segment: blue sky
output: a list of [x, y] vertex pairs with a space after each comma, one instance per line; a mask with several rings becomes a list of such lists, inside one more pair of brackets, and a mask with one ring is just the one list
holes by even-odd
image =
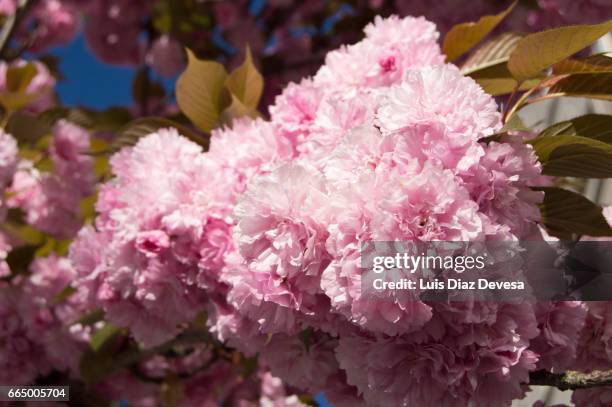
[[[118, 105], [130, 105], [132, 101], [131, 91], [133, 78], [136, 72], [136, 67], [120, 67], [103, 63], [96, 59], [94, 55], [88, 50], [82, 34], [66, 46], [53, 49], [50, 53], [59, 58], [61, 72], [65, 78], [58, 83], [57, 90], [62, 103], [69, 106], [79, 105], [97, 109], [102, 109]], [[163, 80], [164, 84], [171, 94], [174, 80]]]

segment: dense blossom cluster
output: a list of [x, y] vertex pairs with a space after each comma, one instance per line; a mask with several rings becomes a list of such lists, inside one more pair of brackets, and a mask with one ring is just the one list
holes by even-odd
[[473, 405], [504, 406], [525, 394], [529, 373], [540, 368], [564, 371], [581, 359], [581, 330], [597, 322], [596, 312], [582, 303], [425, 303], [403, 292], [378, 300], [361, 296], [360, 244], [366, 240], [459, 241], [514, 240], [533, 234], [541, 195], [528, 187], [540, 178], [540, 167], [531, 148], [512, 135], [487, 143], [479, 141], [501, 129], [501, 118], [494, 100], [451, 65], [444, 64], [434, 25], [421, 18], [387, 18], [366, 26], [364, 41], [331, 52], [316, 76], [288, 86], [270, 109], [270, 121], [242, 119], [229, 128], [214, 131], [208, 153], [173, 130], [158, 131], [112, 157], [113, 180], [101, 187], [96, 225], [83, 229], [70, 251], [77, 272], [76, 287], [86, 292], [88, 305], [105, 309], [110, 322], [129, 328], [137, 340], [150, 347], [172, 338], [203, 309], [207, 311], [209, 327], [218, 339], [248, 355], [259, 354], [259, 361], [289, 384], [309, 393], [324, 390], [332, 405]]
[[85, 310], [85, 302], [76, 295], [71, 299], [60, 304], [55, 303], [56, 298], [71, 283], [76, 274], [69, 259], [52, 256], [38, 259], [30, 266], [30, 275], [26, 278], [19, 278], [10, 283], [0, 282], [0, 311], [1, 317], [0, 342], [2, 349], [0, 353], [0, 382], [24, 385], [33, 383], [37, 377], [46, 375], [53, 370], [65, 372], [75, 378], [79, 373], [79, 361], [83, 350], [89, 337], [89, 330], [81, 325], [74, 323]]
[[[80, 361], [93, 335], [106, 324], [120, 328], [124, 347], [151, 349], [205, 324], [207, 343], [176, 345], [169, 354], [152, 356], [95, 384], [95, 390], [107, 398], [144, 406], [157, 406], [168, 377], [183, 377], [181, 406], [304, 407], [295, 392], [314, 394], [322, 390], [333, 406], [506, 406], [525, 395], [530, 372], [606, 369], [612, 368], [612, 307], [609, 303], [559, 302], [424, 302], [408, 291], [389, 292], [376, 299], [363, 294], [360, 245], [367, 241], [514, 241], [543, 234], [537, 227], [542, 194], [529, 188], [541, 182], [541, 168], [531, 147], [516, 133], [484, 141], [503, 127], [496, 101], [442, 56], [437, 27], [422, 17], [391, 17], [368, 24], [362, 41], [330, 51], [316, 73], [286, 87], [269, 108], [269, 119], [242, 118], [212, 133], [208, 152], [173, 129], [162, 129], [111, 156], [112, 178], [97, 188], [89, 131], [67, 120], [57, 120], [40, 154], [20, 158], [16, 139], [0, 130], [0, 222], [21, 216], [25, 224], [47, 235], [42, 251], [76, 236], [67, 256], [40, 254], [26, 269], [11, 269], [7, 256], [20, 239], [0, 228], [0, 383], [29, 384], [54, 371], [78, 378]], [[153, 36], [148, 46], [142, 32], [150, 27], [154, 3], [142, 0], [42, 0], [30, 9], [18, 35], [34, 52], [70, 41], [83, 26], [88, 45], [104, 62], [133, 65], [148, 63], [161, 75], [172, 77], [182, 68], [183, 50], [171, 32]], [[230, 47], [239, 48], [246, 42], [260, 55], [278, 52], [289, 62], [312, 47], [307, 37], [291, 35], [290, 24], [321, 13], [326, 3], [275, 0], [262, 18], [274, 19], [294, 6], [298, 16], [274, 32], [274, 42], [262, 37], [258, 22], [245, 16], [246, 2], [217, 2], [213, 15]], [[55, 79], [46, 65], [18, 60], [0, 63], [0, 98], [25, 106], [25, 115], [41, 113], [53, 105]], [[596, 22], [610, 13], [603, 0], [539, 0], [537, 9], [517, 8], [523, 19], [517, 29], [549, 27], [568, 22]], [[453, 0], [434, 6], [426, 2], [396, 0], [392, 5], [404, 13], [430, 16], [443, 32], [455, 23], [497, 11], [489, 1], [462, 8]], [[579, 406], [609, 405], [612, 395], [608, 389], [575, 391], [574, 402]], [[8, 79], [17, 70], [37, 70], [27, 87], [16, 93]], [[82, 215], [83, 200], [97, 192], [96, 219], [87, 224]], [[101, 309], [105, 320], [87, 325], [78, 318]], [[15, 0], [0, 0], [0, 14], [15, 13]], [[257, 356], [258, 367], [246, 372], [240, 359]], [[368, 7], [382, 8], [385, 2], [368, 1]]]
[[93, 159], [86, 154], [90, 151], [90, 135], [86, 130], [65, 120], [61, 120], [55, 126], [48, 153], [52, 163], [52, 170], [48, 172], [41, 171], [30, 161], [23, 159], [10, 187], [11, 196], [8, 203], [10, 207], [19, 208], [25, 212], [28, 223], [40, 230], [53, 236], [64, 238], [72, 238], [80, 228], [83, 220], [80, 216], [80, 201], [93, 193], [95, 180], [93, 168]]
[[[17, 141], [10, 135], [1, 130], [0, 135], [0, 223], [4, 223], [7, 213], [7, 205], [4, 198], [6, 188], [10, 183], [17, 168], [19, 159]], [[0, 231], [0, 278], [10, 275], [11, 271], [6, 261], [9, 252], [11, 248], [8, 236], [2, 231]]]

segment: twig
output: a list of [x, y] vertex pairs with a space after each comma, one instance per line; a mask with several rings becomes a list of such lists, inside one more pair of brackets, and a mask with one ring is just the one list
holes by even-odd
[[534, 385], [553, 386], [563, 391], [568, 390], [586, 389], [595, 387], [612, 386], [612, 370], [608, 371], [594, 371], [587, 373], [573, 371], [569, 371], [565, 373], [553, 373], [542, 370], [530, 374], [529, 384]]
[[0, 58], [4, 59], [9, 44], [12, 37], [19, 26], [20, 22], [37, 0], [20, 0], [14, 13], [8, 16], [0, 32]]
[[504, 109], [503, 116], [503, 122], [505, 125], [508, 119], [509, 119], [509, 115], [508, 114], [510, 109], [511, 103], [512, 103], [515, 96], [518, 92], [521, 84], [517, 82], [517, 83], [514, 88], [507, 101], [507, 104]]

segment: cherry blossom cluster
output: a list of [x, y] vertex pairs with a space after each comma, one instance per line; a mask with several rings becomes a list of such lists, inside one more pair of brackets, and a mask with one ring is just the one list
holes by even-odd
[[[39, 155], [20, 159], [16, 139], [0, 131], [0, 222], [20, 214], [28, 225], [56, 239], [75, 239], [67, 258], [54, 254], [36, 259], [26, 270], [10, 269], [7, 255], [22, 243], [0, 229], [0, 383], [29, 384], [54, 371], [78, 378], [80, 361], [92, 336], [104, 323], [85, 326], [77, 321], [84, 313], [101, 309], [109, 323], [129, 330], [131, 340], [146, 349], [174, 340], [203, 318], [216, 342], [258, 359], [259, 367], [248, 374], [226, 354], [204, 345], [187, 349], [184, 358], [153, 357], [136, 365], [136, 372], [121, 370], [95, 386], [101, 394], [138, 405], [156, 405], [167, 376], [185, 377], [182, 405], [303, 406], [293, 390], [313, 394], [323, 390], [333, 406], [466, 405], [506, 406], [525, 395], [530, 372], [609, 369], [612, 356], [612, 309], [607, 303], [559, 302], [423, 302], [410, 293], [391, 293], [379, 300], [362, 295], [361, 244], [368, 241], [512, 241], [542, 235], [537, 226], [542, 195], [529, 187], [541, 184], [541, 168], [532, 149], [517, 133], [486, 139], [502, 130], [501, 114], [494, 100], [453, 65], [444, 63], [437, 26], [422, 18], [377, 18], [364, 29], [365, 40], [329, 52], [315, 74], [285, 87], [269, 108], [269, 119], [238, 119], [231, 126], [213, 131], [208, 152], [173, 129], [159, 130], [113, 156], [110, 163], [113, 178], [100, 186], [94, 223], [84, 226], [80, 205], [97, 190], [89, 131], [67, 120], [59, 120], [52, 129], [47, 145]], [[150, 2], [125, 0], [78, 1], [42, 0], [31, 9], [17, 36], [35, 52], [70, 41], [83, 23], [88, 45], [104, 62], [133, 65], [148, 63], [161, 75], [174, 76], [182, 67], [183, 50], [171, 33], [159, 36], [147, 47], [142, 34], [154, 9]], [[276, 30], [270, 46], [253, 18], [243, 25], [245, 4], [221, 2], [214, 6], [215, 18], [229, 44], [238, 47], [248, 39], [256, 54], [278, 53], [291, 63], [312, 48], [307, 36], [293, 36], [289, 26]], [[528, 29], [604, 19], [611, 11], [600, 1], [540, 1], [538, 10], [517, 9]], [[36, 74], [22, 94], [28, 114], [39, 114], [53, 105], [55, 80], [44, 64], [35, 62]], [[461, 13], [494, 13], [490, 1], [471, 8], [399, 1], [393, 5], [405, 13], [428, 14], [446, 31]], [[608, 405], [612, 399], [609, 389], [575, 391], [574, 402], [579, 406]], [[26, 61], [0, 62], [0, 97], [13, 97], [6, 71], [26, 67]], [[300, 5], [292, 24], [321, 12], [323, 1]], [[294, 6], [291, 1], [271, 1], [265, 19]], [[0, 1], [0, 14], [15, 13], [14, 0]], [[370, 1], [371, 8], [385, 7], [383, 2]]]
[[[0, 354], [0, 382], [15, 385], [32, 385], [37, 377], [44, 377], [52, 372], [61, 372], [74, 379], [82, 377], [79, 365], [93, 333], [103, 325], [86, 326], [78, 319], [89, 311], [86, 307], [82, 292], [78, 292], [63, 301], [57, 299], [75, 277], [75, 271], [68, 258], [51, 255], [32, 262], [28, 277], [15, 279], [10, 283], [0, 283], [0, 343], [2, 347]], [[162, 396], [162, 382], [169, 375], [186, 376], [180, 405], [184, 407], [192, 406], [223, 405], [238, 407], [272, 406], [287, 407], [305, 407], [298, 397], [290, 392], [280, 379], [272, 376], [268, 369], [261, 367], [245, 376], [241, 365], [216, 357], [206, 346], [184, 347], [179, 349], [185, 356], [170, 358], [158, 355], [145, 360], [135, 367], [145, 381], [124, 369], [93, 385], [92, 394], [109, 401], [122, 400], [138, 406], [157, 406]]]
[[442, 405], [504, 406], [525, 395], [530, 372], [540, 369], [560, 371], [576, 366], [584, 347], [581, 338], [595, 310], [580, 302], [498, 302], [427, 303], [402, 292], [380, 300], [361, 296], [360, 244], [368, 240], [449, 241], [514, 241], [538, 233], [540, 193], [528, 188], [540, 181], [540, 166], [531, 148], [516, 134], [485, 142], [503, 127], [497, 105], [472, 79], [463, 76], [455, 66], [444, 63], [435, 26], [421, 17], [377, 19], [365, 28], [365, 40], [331, 51], [315, 76], [289, 85], [270, 108], [270, 120], [242, 119], [225, 128], [213, 131], [209, 152], [171, 130], [160, 130], [116, 154], [111, 161], [114, 179], [101, 187], [95, 225], [82, 229], [69, 254], [77, 273], [75, 286], [85, 293], [89, 307], [102, 307], [111, 323], [129, 328], [135, 339], [149, 347], [176, 337], [201, 311], [206, 311], [209, 329], [222, 342], [250, 356], [258, 354], [260, 363], [291, 386], [312, 393], [323, 390], [333, 406]]
[[[17, 141], [9, 134], [2, 131], [0, 134], [0, 224], [5, 221], [7, 214], [7, 204], [5, 198], [5, 189], [10, 183], [16, 170], [19, 161]], [[8, 254], [11, 250], [10, 239], [3, 231], [0, 231], [0, 278], [4, 278], [11, 274], [10, 268], [6, 261]]]
[[10, 282], [0, 282], [0, 312], [1, 318], [0, 341], [2, 348], [0, 355], [0, 382], [21, 385], [32, 384], [37, 377], [42, 377], [54, 370], [67, 373], [71, 377], [78, 377], [80, 358], [89, 338], [89, 329], [79, 324], [73, 323], [86, 311], [85, 304], [77, 295], [59, 304], [55, 303], [56, 299], [75, 277], [75, 271], [68, 259], [53, 255], [48, 257], [38, 259], [32, 263], [27, 277], [20, 276]]
[[61, 120], [55, 125], [48, 153], [53, 166], [51, 171], [42, 171], [29, 160], [21, 161], [10, 188], [10, 197], [8, 203], [10, 207], [21, 209], [25, 214], [28, 223], [41, 231], [60, 238], [72, 238], [82, 225], [80, 201], [94, 192], [95, 180], [92, 157], [86, 154], [90, 152], [90, 136], [88, 131], [66, 120]]

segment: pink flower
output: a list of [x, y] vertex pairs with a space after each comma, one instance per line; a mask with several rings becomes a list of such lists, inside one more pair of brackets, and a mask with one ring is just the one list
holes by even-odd
[[145, 49], [141, 37], [141, 25], [150, 9], [148, 1], [140, 0], [98, 0], [87, 11], [87, 17], [85, 29], [85, 37], [88, 45], [95, 55], [103, 61], [109, 63], [127, 65], [133, 65], [140, 64], [144, 58]]
[[226, 171], [225, 175], [228, 179], [228, 184], [232, 184], [231, 189], [239, 193], [244, 192], [246, 183], [256, 175], [269, 172], [275, 165], [291, 156], [292, 152], [291, 146], [283, 137], [278, 137], [270, 123], [259, 119], [254, 120], [248, 119], [233, 120], [232, 127], [226, 127], [221, 129], [213, 130], [211, 137], [211, 143], [208, 155], [213, 161]]
[[147, 61], [152, 67], [156, 73], [164, 77], [170, 78], [176, 76], [183, 68], [185, 64], [183, 50], [180, 44], [166, 35], [163, 35], [154, 41], [147, 56]]
[[[314, 315], [314, 308], [317, 303], [318, 286], [321, 273], [329, 262], [329, 256], [323, 246], [328, 233], [316, 219], [317, 212], [326, 201], [325, 188], [321, 178], [310, 168], [297, 165], [287, 165], [279, 168], [269, 175], [257, 177], [235, 209], [238, 222], [235, 233], [238, 248], [248, 268], [246, 275], [237, 275], [235, 279], [230, 277], [234, 299], [238, 308], [243, 312], [256, 314], [265, 332], [293, 331], [296, 327], [297, 312]], [[266, 307], [258, 307], [263, 302]]]
[[479, 239], [483, 234], [482, 221], [478, 213], [478, 206], [470, 200], [468, 192], [459, 185], [449, 170], [443, 171], [435, 167], [426, 164], [421, 173], [417, 174], [411, 179], [399, 179], [389, 188], [387, 196], [378, 206], [372, 221], [372, 235], [374, 239], [382, 241], [386, 240], [459, 241], [470, 241]]
[[[367, 402], [373, 405], [441, 405], [456, 406], [471, 405], [508, 406], [513, 399], [522, 397], [524, 390], [521, 384], [528, 380], [528, 372], [535, 369], [537, 355], [527, 349], [529, 342], [537, 333], [532, 311], [528, 305], [498, 304], [489, 322], [471, 323], [452, 321], [453, 312], [448, 313], [442, 308], [439, 316], [443, 319], [434, 318], [419, 335], [396, 338], [372, 338], [361, 336], [341, 336], [337, 354], [341, 367], [346, 370], [348, 383], [357, 387]], [[461, 315], [465, 315], [465, 310], [460, 310]]]
[[260, 373], [261, 387], [261, 392], [262, 394], [259, 400], [259, 406], [280, 407], [305, 407], [308, 405], [303, 403], [296, 394], [288, 395], [284, 385], [280, 378], [272, 376], [272, 374], [268, 372]]
[[[161, 130], [120, 151], [110, 159], [114, 179], [101, 186], [95, 226], [83, 229], [69, 251], [76, 272], [75, 285], [83, 294], [88, 306], [103, 308], [109, 321], [130, 331], [143, 345], [154, 346], [172, 338], [202, 312], [206, 312], [209, 330], [220, 341], [250, 356], [257, 354], [272, 374], [286, 378], [288, 384], [309, 392], [325, 390], [338, 406], [446, 405], [505, 406], [524, 395], [530, 372], [542, 365], [562, 369], [572, 364], [573, 352], [603, 361], [609, 350], [604, 334], [591, 351], [579, 332], [585, 308], [566, 304], [535, 307], [525, 302], [424, 302], [415, 292], [392, 292], [373, 298], [363, 287], [368, 284], [361, 267], [362, 245], [372, 240], [398, 242], [516, 240], [532, 231], [538, 218], [537, 203], [540, 195], [528, 189], [540, 176], [540, 167], [532, 150], [511, 136], [487, 144], [479, 140], [500, 130], [501, 117], [494, 99], [452, 65], [444, 65], [434, 26], [423, 19], [390, 17], [368, 25], [364, 41], [332, 52], [315, 77], [289, 86], [270, 109], [271, 121], [243, 119], [213, 132], [208, 153], [173, 130]], [[185, 405], [295, 405], [300, 402], [263, 370], [257, 381], [237, 381], [234, 367], [220, 361], [210, 374], [196, 375], [185, 384]], [[138, 14], [122, 17], [119, 6], [96, 12], [120, 26], [139, 20]], [[605, 326], [606, 315], [591, 308], [586, 327]], [[57, 158], [73, 156], [59, 144], [54, 151]], [[236, 35], [251, 33], [253, 27], [245, 26]]]
[[27, 322], [29, 334], [44, 348], [46, 356], [55, 370], [68, 371], [74, 375], [78, 375], [80, 359], [86, 345], [84, 333], [76, 326], [70, 326], [84, 313], [89, 311], [83, 301], [80, 293], [76, 293], [56, 304], [58, 296], [70, 286], [76, 276], [76, 272], [67, 258], [62, 258], [54, 255], [44, 258], [38, 258], [30, 266], [31, 274], [24, 284], [24, 291], [27, 297], [24, 307], [27, 311]]
[[509, 226], [512, 233], [521, 236], [527, 234], [533, 223], [539, 220], [540, 214], [537, 205], [543, 198], [543, 193], [534, 191], [529, 188], [532, 182], [541, 176], [541, 168], [531, 146], [512, 140], [505, 140], [505, 143], [490, 142], [487, 146], [483, 146], [484, 153], [479, 163], [464, 176], [473, 199], [479, 204], [480, 210], [488, 216], [492, 221]]
[[[54, 102], [53, 91], [56, 81], [44, 64], [37, 61], [32, 62], [38, 73], [30, 81], [24, 92], [24, 101], [26, 102], [28, 110], [34, 113], [39, 113], [50, 107]], [[16, 60], [10, 63], [0, 61], [0, 93], [11, 93], [7, 86], [7, 71], [11, 68], [17, 68], [25, 66], [28, 62], [24, 60]]]
[[9, 242], [8, 236], [4, 233], [0, 231], [0, 278], [8, 277], [11, 273], [10, 265], [6, 262], [8, 255], [12, 248]]
[[80, 215], [80, 203], [81, 199], [93, 193], [94, 184], [93, 159], [85, 154], [89, 149], [90, 141], [88, 132], [77, 125], [62, 120], [55, 126], [49, 153], [53, 162], [53, 170], [49, 173], [41, 173], [28, 162], [22, 162], [11, 187], [12, 196], [9, 201], [9, 206], [18, 207], [25, 211], [27, 222], [41, 231], [60, 237], [72, 237], [78, 230], [82, 222]]
[[540, 332], [539, 336], [532, 340], [530, 348], [539, 355], [538, 367], [556, 372], [562, 371], [569, 367], [574, 360], [579, 337], [585, 322], [587, 308], [585, 304], [577, 301], [541, 302], [536, 304], [536, 316]]
[[24, 385], [33, 384], [38, 375], [45, 374], [50, 370], [50, 365], [44, 353], [44, 349], [28, 335], [27, 325], [28, 319], [21, 313], [20, 304], [23, 295], [16, 287], [1, 283], [0, 288], [0, 382], [16, 385]]
[[0, 189], [2, 189], [9, 184], [17, 168], [18, 160], [18, 148], [16, 140], [10, 134], [6, 133], [2, 130], [0, 130]]
[[235, 4], [223, 2], [213, 4], [213, 8], [216, 21], [222, 28], [227, 29], [231, 29], [238, 21], [240, 17], [240, 12], [239, 7]]
[[15, 0], [0, 0], [0, 14], [6, 15], [10, 15], [14, 13], [15, 13], [17, 5]]
[[136, 248], [148, 257], [155, 257], [166, 249], [170, 248], [170, 240], [167, 234], [160, 230], [155, 230], [151, 231], [145, 231], [138, 234], [136, 238]]
[[575, 390], [572, 394], [572, 401], [576, 407], [604, 407], [610, 405], [612, 402], [612, 392], [609, 387], [596, 387], [589, 389], [583, 389]]
[[281, 95], [277, 96], [274, 104], [269, 108], [271, 120], [279, 134], [288, 140], [295, 148], [304, 138], [308, 137], [311, 125], [314, 121], [316, 114], [323, 92], [323, 90], [313, 84], [312, 80], [304, 79], [299, 84], [291, 83], [284, 89]]
[[[33, 39], [29, 48], [32, 52], [37, 52], [52, 46], [67, 44], [75, 37], [79, 28], [79, 20], [78, 9], [68, 2], [57, 0], [44, 0], [34, 7], [30, 16], [36, 23], [30, 22], [26, 31], [18, 33], [22, 40], [27, 41], [31, 38]], [[32, 33], [31, 25], [36, 25]]]
[[143, 138], [133, 147], [122, 150], [110, 159], [115, 179], [102, 187], [97, 205], [98, 215], [96, 229], [84, 228], [71, 248], [71, 256], [78, 273], [76, 285], [84, 288], [92, 305], [104, 308], [110, 321], [120, 326], [129, 327], [136, 339], [150, 346], [160, 344], [180, 332], [181, 324], [189, 322], [205, 309], [210, 296], [222, 296], [224, 288], [218, 280], [226, 252], [234, 249], [231, 237], [233, 221], [229, 216], [234, 193], [224, 186], [222, 169], [203, 152], [201, 147], [181, 136], [174, 130], [161, 130]]
[[579, 339], [576, 354], [577, 356], [576, 361], [572, 368], [582, 371], [588, 371], [600, 369], [609, 369], [611, 365], [610, 360], [612, 357], [612, 303], [608, 302], [587, 302], [588, 311], [585, 324]]
[[361, 126], [373, 126], [375, 111], [378, 105], [375, 97], [366, 92], [355, 91], [347, 94], [332, 94], [322, 100], [307, 137], [297, 148], [301, 155], [307, 156], [315, 165], [320, 166], [320, 161], [329, 155], [351, 129]]
[[377, 115], [378, 122], [384, 134], [403, 130], [417, 123], [430, 122], [439, 122], [443, 124], [447, 135], [457, 147], [462, 146], [494, 133], [501, 128], [500, 114], [493, 99], [488, 95], [470, 78], [463, 76], [456, 67], [449, 65], [438, 67], [426, 68], [419, 71], [412, 71], [407, 75], [406, 80], [390, 89], [381, 105]]
[[374, 22], [365, 28], [366, 38], [360, 42], [328, 53], [324, 64], [314, 77], [315, 85], [328, 88], [330, 92], [352, 89], [360, 87], [373, 88], [391, 85], [400, 81], [408, 70], [433, 65], [443, 64], [444, 60], [437, 43], [438, 35], [433, 24], [422, 18], [407, 17], [403, 19], [393, 16], [386, 19], [377, 17]]
[[90, 151], [90, 136], [88, 131], [81, 127], [65, 120], [60, 120], [56, 125], [53, 131], [54, 135], [49, 152], [54, 164], [54, 174], [73, 189], [78, 196], [84, 197], [93, 193], [94, 180], [93, 163], [93, 159], [88, 154]]
[[140, 39], [140, 31], [138, 27], [119, 24], [112, 20], [103, 20], [87, 24], [85, 30], [85, 36], [88, 46], [91, 50], [101, 61], [112, 64], [127, 65], [136, 65], [141, 63], [144, 57], [144, 45]]
[[273, 374], [282, 378], [289, 384], [298, 388], [312, 392], [320, 391], [326, 384], [329, 378], [340, 369], [335, 358], [334, 351], [337, 345], [337, 341], [330, 338], [325, 335], [321, 335], [308, 331], [294, 336], [288, 336], [281, 334], [273, 335], [261, 352], [260, 356], [265, 365], [269, 366]]

